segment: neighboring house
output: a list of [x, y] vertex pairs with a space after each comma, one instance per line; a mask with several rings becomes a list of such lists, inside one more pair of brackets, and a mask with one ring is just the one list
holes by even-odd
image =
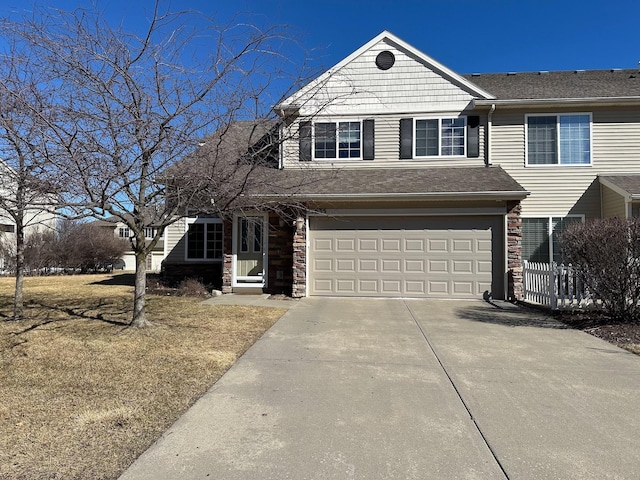
[[[15, 262], [13, 258], [4, 258], [15, 256], [16, 242], [16, 223], [8, 211], [0, 207], [0, 274]], [[24, 215], [25, 235], [25, 239], [37, 232], [44, 232], [50, 230], [56, 230], [58, 219], [57, 215], [35, 208], [35, 204], [31, 203], [34, 208], [27, 209]], [[4, 197], [13, 194], [12, 182], [15, 181], [12, 174], [11, 167], [0, 159], [0, 196]], [[43, 199], [48, 197], [44, 196], [37, 199], [40, 202], [44, 203]]]
[[[102, 228], [111, 230], [116, 237], [127, 240], [132, 236], [130, 229], [124, 222], [112, 217], [105, 220], [97, 220], [93, 223]], [[154, 249], [147, 257], [146, 268], [147, 272], [158, 273], [161, 271], [161, 266], [165, 256], [164, 234]], [[135, 271], [135, 256], [133, 251], [127, 251], [119, 261], [114, 265], [114, 269], [119, 270]], [[151, 225], [145, 228], [145, 237], [149, 239], [153, 238], [157, 232], [157, 228]]]
[[177, 223], [168, 231], [166, 272], [175, 271], [169, 258], [180, 258], [182, 269], [198, 264], [201, 271], [213, 272], [224, 292], [256, 290], [289, 293], [296, 297], [310, 295], [475, 298], [490, 294], [495, 298], [520, 298], [522, 290], [522, 260], [548, 261], [561, 259], [556, 234], [573, 221], [610, 216], [629, 217], [640, 213], [640, 75], [638, 70], [574, 71], [459, 75], [386, 31], [382, 33], [273, 109], [282, 117], [279, 176], [319, 179], [300, 188], [295, 199], [306, 202], [310, 210], [294, 221], [257, 211], [235, 215], [232, 221], [195, 217]]

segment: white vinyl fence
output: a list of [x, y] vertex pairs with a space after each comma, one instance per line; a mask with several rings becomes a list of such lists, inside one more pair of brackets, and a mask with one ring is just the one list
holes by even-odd
[[539, 304], [555, 310], [581, 308], [602, 308], [602, 302], [592, 294], [588, 290], [572, 265], [523, 261], [523, 278], [524, 300], [528, 302]]

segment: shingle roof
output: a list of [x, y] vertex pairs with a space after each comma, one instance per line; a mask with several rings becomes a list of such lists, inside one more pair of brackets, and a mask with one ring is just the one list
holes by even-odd
[[500, 166], [488, 167], [426, 168], [398, 168], [394, 169], [366, 168], [329, 170], [300, 168], [280, 170], [278, 175], [282, 175], [284, 183], [296, 187], [289, 189], [289, 194], [294, 197], [324, 198], [329, 197], [423, 196], [428, 197], [478, 195], [508, 197], [516, 199], [522, 199], [529, 193], [506, 172]]
[[600, 175], [599, 178], [604, 180], [623, 190], [632, 196], [640, 196], [640, 175]]
[[502, 100], [515, 99], [551, 99], [604, 98], [640, 96], [640, 72], [636, 69], [593, 70], [499, 73], [462, 75], [468, 80]]

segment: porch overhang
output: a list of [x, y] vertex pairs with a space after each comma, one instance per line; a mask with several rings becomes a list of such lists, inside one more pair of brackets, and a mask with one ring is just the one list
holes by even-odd
[[599, 175], [598, 179], [600, 183], [623, 197], [625, 201], [629, 202], [640, 201], [640, 175]]

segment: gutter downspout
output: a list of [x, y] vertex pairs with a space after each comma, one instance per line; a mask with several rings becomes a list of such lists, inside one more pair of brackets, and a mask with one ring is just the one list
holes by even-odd
[[493, 103], [488, 113], [487, 128], [487, 133], [486, 138], [487, 146], [486, 151], [487, 151], [485, 163], [487, 167], [492, 165], [491, 160], [491, 139], [492, 121], [492, 117], [494, 110], [495, 112], [496, 107], [495, 103]]

